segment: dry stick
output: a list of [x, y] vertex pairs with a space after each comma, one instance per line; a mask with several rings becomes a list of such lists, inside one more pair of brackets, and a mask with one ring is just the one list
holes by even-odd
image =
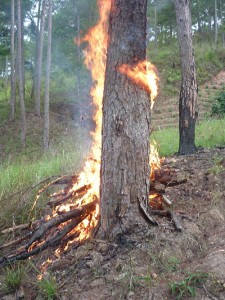
[[149, 210], [149, 206], [148, 199], [146, 200], [144, 197], [143, 199], [139, 198], [138, 197], [139, 203], [139, 205], [144, 215], [148, 220], [149, 221], [154, 225], [158, 225], [158, 223], [150, 214], [148, 210]]
[[183, 229], [183, 227], [181, 223], [178, 218], [178, 217], [175, 213], [174, 211], [170, 210], [169, 209], [170, 216], [173, 221], [175, 226], [177, 230], [181, 232]]
[[23, 230], [31, 228], [31, 227], [36, 225], [42, 220], [36, 220], [36, 221], [24, 224], [22, 224], [12, 227], [5, 229], [1, 231], [2, 234], [6, 234], [14, 232], [19, 230]]
[[58, 180], [64, 177], [65, 176], [60, 176], [62, 177], [58, 178], [55, 180], [51, 182], [44, 187], [40, 190], [38, 192], [36, 196], [35, 200], [29, 213], [29, 219], [31, 215], [31, 214], [34, 209], [36, 205], [38, 200], [43, 192], [47, 190], [50, 186], [54, 184], [54, 182], [58, 182], [56, 181]]
[[29, 238], [30, 238], [30, 237], [32, 234], [32, 232], [29, 232], [29, 233], [19, 238], [4, 244], [0, 245], [0, 250], [4, 249], [5, 248], [10, 247], [23, 241]]
[[204, 283], [202, 286], [206, 293], [211, 299], [216, 300], [220, 300], [216, 297], [215, 297], [210, 293], [208, 291], [204, 285]]
[[85, 185], [80, 188], [77, 189], [77, 190], [69, 192], [67, 195], [59, 199], [53, 200], [48, 202], [48, 205], [51, 207], [56, 206], [61, 204], [67, 200], [74, 195], [78, 194], [85, 193], [91, 188], [91, 185], [89, 184], [87, 185]]
[[181, 223], [178, 218], [174, 211], [170, 210], [150, 210], [149, 213], [152, 214], [163, 216], [167, 216], [171, 218], [174, 223], [176, 229], [181, 232], [183, 229], [183, 225], [182, 227]]
[[167, 197], [168, 196], [162, 195], [162, 199], [164, 203], [165, 204], [170, 207], [172, 205], [172, 201]]
[[24, 252], [14, 255], [8, 257], [4, 257], [0, 258], [0, 265], [1, 267], [12, 263], [13, 262], [26, 259], [47, 249], [47, 248], [59, 245], [63, 237], [65, 236], [75, 227], [87, 217], [88, 213], [87, 213], [77, 219], [72, 221], [66, 226], [58, 233], [43, 244], [42, 245], [35, 248], [29, 252]]
[[65, 222], [73, 218], [75, 218], [79, 217], [88, 212], [89, 215], [90, 211], [94, 210], [96, 205], [97, 200], [94, 201], [85, 205], [80, 208], [75, 209], [67, 212], [63, 214], [57, 216], [42, 224], [33, 235], [29, 241], [26, 245], [25, 248], [28, 249], [33, 243], [34, 242], [38, 240], [43, 236], [45, 232], [53, 227]]

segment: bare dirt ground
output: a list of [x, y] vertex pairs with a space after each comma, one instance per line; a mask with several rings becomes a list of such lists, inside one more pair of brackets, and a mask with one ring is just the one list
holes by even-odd
[[[49, 257], [54, 260], [45, 273], [47, 277], [51, 274], [55, 279], [58, 287], [58, 299], [100, 300], [113, 299], [152, 299], [156, 300], [189, 299], [189, 294], [185, 287], [185, 296], [178, 299], [178, 295], [172, 295], [169, 285], [178, 282], [187, 282], [187, 278], [191, 277], [200, 279], [188, 282], [188, 286], [195, 290], [196, 295], [192, 298], [202, 300], [216, 299], [225, 300], [225, 148], [216, 148], [208, 150], [200, 149], [198, 154], [185, 157], [170, 157], [164, 161], [164, 167], [169, 167], [175, 169], [180, 177], [188, 179], [186, 183], [176, 186], [166, 188], [166, 194], [173, 202], [173, 209], [179, 217], [183, 226], [182, 232], [177, 232], [170, 218], [157, 216], [158, 226], [149, 225], [146, 233], [140, 230], [138, 234], [122, 237], [115, 243], [94, 239], [80, 247], [72, 250], [60, 258], [54, 258], [53, 250], [51, 249], [41, 255], [34, 257], [29, 263], [38, 267]], [[21, 287], [25, 299], [46, 299], [37, 288], [37, 273], [34, 268], [30, 267], [24, 277]], [[0, 298], [5, 300], [16, 299], [15, 295], [5, 295], [1, 290]], [[4, 278], [4, 268], [0, 273], [0, 283]]]

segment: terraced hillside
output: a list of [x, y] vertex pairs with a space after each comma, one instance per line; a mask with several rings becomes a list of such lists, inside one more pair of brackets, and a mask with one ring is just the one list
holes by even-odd
[[[162, 129], [168, 127], [173, 127], [178, 126], [179, 118], [179, 95], [172, 97], [168, 97], [165, 95], [159, 94], [158, 98], [154, 106], [152, 114], [152, 124], [155, 130]], [[215, 96], [225, 83], [225, 71], [221, 71], [218, 75], [214, 77], [208, 82], [199, 87], [198, 100], [198, 111], [199, 109], [198, 117], [198, 121], [201, 120], [211, 113], [212, 102]]]

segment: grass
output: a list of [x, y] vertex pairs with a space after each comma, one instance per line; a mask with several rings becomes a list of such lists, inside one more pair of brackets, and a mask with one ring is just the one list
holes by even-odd
[[[180, 88], [181, 78], [179, 47], [179, 46], [177, 41], [172, 43], [172, 45], [160, 45], [160, 51], [156, 52], [154, 48], [154, 43], [149, 43], [147, 52], [150, 61], [155, 65], [158, 70], [160, 74], [160, 88], [161, 92], [163, 91], [167, 95], [174, 95], [178, 93]], [[206, 42], [202, 43], [194, 42], [195, 59], [197, 78], [198, 84], [201, 85], [215, 75], [221, 70], [225, 67], [224, 60], [225, 62], [225, 53], [222, 45], [217, 45], [217, 47], [214, 47], [210, 44]]]
[[[196, 147], [202, 147], [211, 148], [217, 146], [225, 146], [225, 118], [221, 119], [211, 119], [211, 118], [200, 122], [196, 127]], [[160, 156], [169, 156], [176, 153], [178, 151], [179, 141], [179, 135], [178, 128], [171, 127], [163, 130], [152, 132], [151, 139], [156, 141], [158, 145]]]
[[196, 287], [200, 286], [209, 276], [207, 273], [200, 272], [196, 272], [189, 275], [185, 278], [182, 280], [178, 282], [171, 282], [170, 285], [171, 292], [174, 297], [178, 300], [182, 299], [187, 296], [195, 297], [196, 295]]
[[57, 298], [58, 292], [58, 288], [55, 279], [51, 277], [51, 278], [48, 279], [44, 278], [38, 282], [38, 285], [40, 293], [43, 297], [44, 299], [48, 300], [52, 300]]
[[3, 284], [2, 288], [5, 293], [13, 293], [17, 291], [15, 290], [18, 290], [21, 284], [24, 275], [24, 271], [17, 263], [17, 265], [10, 267], [6, 268]]
[[[5, 207], [0, 213], [0, 225], [2, 229], [6, 226], [11, 226], [13, 222], [17, 223], [22, 223], [27, 222], [30, 215], [29, 212], [37, 192], [43, 185], [38, 186], [34, 188], [33, 187], [48, 177], [60, 175], [73, 174], [79, 170], [82, 166], [82, 159], [87, 155], [89, 147], [82, 139], [85, 139], [85, 132], [81, 131], [75, 135], [65, 137], [51, 148], [48, 153], [43, 153], [40, 147], [35, 150], [38, 150], [30, 155], [26, 154], [29, 148], [21, 152], [20, 155], [15, 155], [11, 158], [9, 158], [0, 165], [0, 205]], [[33, 216], [34, 218], [44, 206], [45, 202], [45, 198], [43, 198], [41, 202], [37, 204], [37, 208]]]

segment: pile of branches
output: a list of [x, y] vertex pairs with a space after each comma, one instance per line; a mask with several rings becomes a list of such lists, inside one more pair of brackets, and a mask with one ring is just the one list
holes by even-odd
[[[16, 261], [25, 259], [41, 252], [50, 247], [58, 247], [63, 250], [69, 241], [77, 240], [77, 247], [82, 243], [79, 238], [80, 230], [76, 230], [81, 222], [85, 219], [91, 220], [93, 214], [100, 200], [94, 195], [91, 202], [82, 206], [78, 205], [79, 200], [86, 194], [92, 185], [86, 185], [73, 191], [72, 186], [78, 181], [78, 176], [71, 176], [69, 177], [60, 177], [49, 183], [42, 189], [38, 193], [37, 198], [42, 194], [50, 187], [58, 185], [64, 185], [63, 189], [52, 195], [47, 205], [51, 210], [51, 214], [38, 220], [25, 224], [14, 226], [1, 231], [2, 234], [13, 234], [13, 240], [0, 245], [0, 250], [10, 248], [11, 253], [0, 258], [0, 267]], [[154, 215], [166, 216], [172, 219], [177, 230], [182, 231], [182, 226], [175, 213], [170, 209], [171, 201], [165, 195], [165, 187], [176, 185], [186, 182], [185, 180], [177, 181], [176, 172], [167, 169], [165, 170], [155, 170], [154, 179], [151, 183], [150, 195], [157, 192], [157, 199], [156, 206], [154, 202], [140, 203], [140, 208], [152, 224], [159, 225], [155, 219]], [[60, 209], [60, 205], [69, 202], [70, 211], [62, 212]], [[97, 230], [96, 228], [87, 228], [94, 235]], [[170, 208], [164, 209], [163, 203]]]
[[[78, 176], [73, 176], [69, 177], [61, 177], [51, 182], [39, 191], [34, 206], [38, 198], [49, 188], [56, 185], [66, 185], [63, 189], [52, 195], [50, 201], [47, 203], [48, 209], [51, 208], [51, 214], [29, 223], [15, 226], [5, 229], [0, 232], [3, 234], [13, 234], [14, 238], [12, 241], [0, 245], [0, 250], [10, 248], [11, 252], [9, 255], [0, 257], [0, 266], [6, 265], [18, 260], [22, 260], [39, 253], [50, 247], [54, 247], [58, 246], [63, 250], [69, 241], [75, 240], [79, 241], [80, 230], [76, 230], [80, 224], [85, 219], [91, 219], [94, 211], [95, 213], [96, 206], [99, 202], [99, 200], [95, 195], [91, 202], [82, 206], [78, 205], [78, 200], [87, 193], [91, 186], [92, 185], [86, 185], [76, 190], [71, 190], [72, 186], [76, 183]], [[60, 205], [69, 202], [69, 211], [63, 212], [60, 209]], [[91, 227], [89, 231], [94, 231]], [[81, 244], [81, 241], [76, 243]]]

